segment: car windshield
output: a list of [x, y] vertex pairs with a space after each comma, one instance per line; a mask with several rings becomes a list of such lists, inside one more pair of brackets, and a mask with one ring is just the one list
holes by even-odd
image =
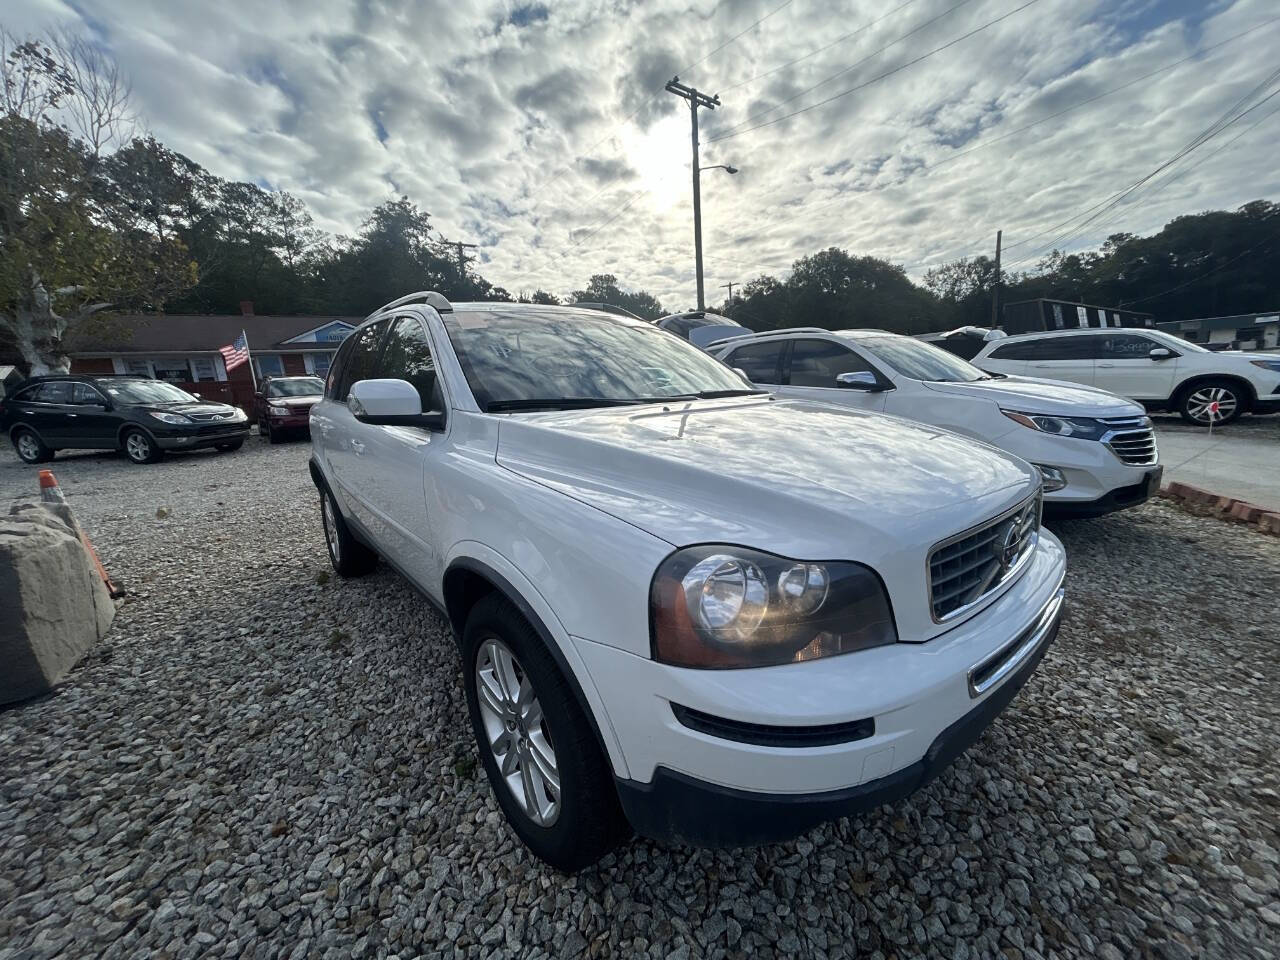
[[551, 409], [558, 407], [589, 407], [662, 400], [761, 393], [722, 363], [675, 336], [642, 321], [586, 311], [460, 311], [444, 315], [449, 336], [479, 407], [485, 410]]
[[128, 404], [168, 404], [196, 402], [198, 398], [162, 380], [139, 380], [123, 380], [99, 381], [98, 385], [113, 400]]
[[318, 378], [300, 378], [285, 380], [275, 380], [270, 382], [267, 387], [267, 397], [294, 397], [318, 395], [323, 393], [324, 385], [322, 380]]
[[857, 337], [856, 344], [903, 376], [915, 380], [941, 382], [968, 382], [993, 379], [990, 375], [957, 356], [926, 342], [899, 336], [888, 335], [872, 337]]

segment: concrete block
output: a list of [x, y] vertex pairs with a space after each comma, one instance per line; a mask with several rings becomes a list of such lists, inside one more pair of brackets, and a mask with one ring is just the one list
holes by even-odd
[[1280, 536], [1280, 513], [1265, 513], [1260, 516], [1256, 522], [1259, 530], [1265, 533]]
[[71, 517], [67, 508], [52, 509], [42, 504], [25, 504], [12, 508], [8, 517], [0, 517], [0, 662], [0, 703], [13, 702], [48, 692], [107, 631], [116, 613], [114, 604], [85, 547], [67, 521]]
[[1230, 509], [1230, 516], [1235, 519], [1248, 523], [1255, 523], [1259, 517], [1268, 512], [1265, 508], [1242, 501], [1236, 501]]

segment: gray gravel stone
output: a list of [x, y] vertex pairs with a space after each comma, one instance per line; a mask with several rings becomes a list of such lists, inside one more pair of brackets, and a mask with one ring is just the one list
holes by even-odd
[[[1280, 806], [1280, 669], [1274, 613], [1280, 541], [1157, 503], [1109, 518], [1055, 525], [1071, 553], [1066, 622], [1035, 677], [979, 742], [922, 793], [889, 807], [822, 827], [794, 843], [740, 851], [694, 851], [633, 841], [595, 868], [568, 879], [532, 861], [504, 823], [483, 775], [456, 762], [474, 756], [455, 649], [443, 621], [388, 568], [350, 583], [329, 576], [303, 444], [268, 447], [253, 440], [235, 455], [191, 454], [141, 469], [109, 455], [59, 455], [52, 467], [108, 568], [131, 591], [111, 631], [51, 697], [0, 712], [0, 960], [50, 955], [283, 957], [370, 956], [721, 958], [746, 956], [1023, 958], [1126, 957], [1258, 958], [1280, 956], [1280, 851], [1274, 826]], [[33, 469], [0, 454], [0, 507], [37, 494]]]

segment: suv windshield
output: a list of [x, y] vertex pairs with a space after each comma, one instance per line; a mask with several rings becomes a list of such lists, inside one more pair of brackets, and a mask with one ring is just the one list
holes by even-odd
[[660, 400], [759, 393], [727, 366], [684, 341], [646, 322], [585, 312], [485, 311], [447, 313], [444, 318], [449, 337], [478, 405], [484, 410], [552, 408], [559, 406], [602, 406]]
[[324, 389], [323, 381], [318, 378], [299, 378], [286, 380], [273, 380], [268, 384], [266, 396], [271, 397], [289, 397], [310, 396], [322, 394]]
[[152, 380], [103, 380], [96, 384], [114, 401], [127, 404], [164, 404], [198, 402], [194, 396], [164, 381]]
[[993, 379], [990, 375], [957, 356], [925, 342], [899, 336], [886, 335], [874, 337], [858, 337], [854, 342], [905, 377], [922, 381], [947, 382], [967, 382]]

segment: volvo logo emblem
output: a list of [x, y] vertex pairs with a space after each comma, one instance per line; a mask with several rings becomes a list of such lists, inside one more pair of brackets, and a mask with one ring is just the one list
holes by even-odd
[[1021, 545], [1021, 517], [1017, 517], [1009, 524], [1004, 537], [993, 542], [994, 549], [998, 566], [997, 578], [1003, 578], [1016, 561]]

